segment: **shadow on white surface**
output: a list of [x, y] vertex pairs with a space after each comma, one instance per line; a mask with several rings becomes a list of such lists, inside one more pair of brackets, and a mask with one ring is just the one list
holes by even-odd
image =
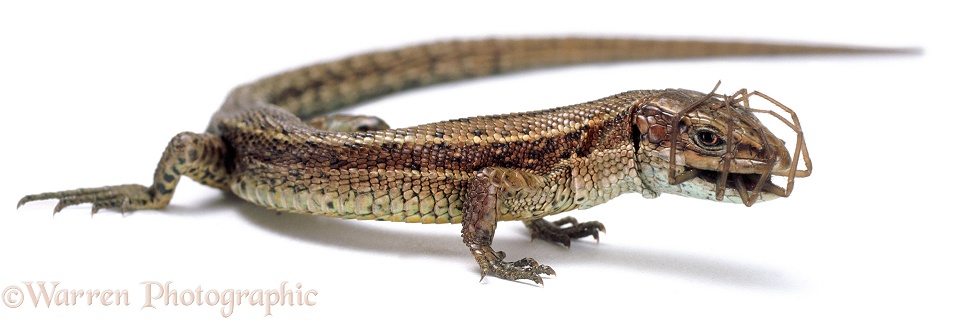
[[[608, 269], [626, 269], [636, 273], [649, 273], [714, 285], [785, 292], [801, 291], [801, 285], [797, 279], [769, 267], [696, 254], [654, 249], [640, 245], [632, 246], [605, 243], [601, 240], [597, 246], [591, 238], [574, 241], [570, 249], [538, 240], [530, 242], [525, 237], [527, 231], [518, 222], [500, 222], [499, 234], [494, 243], [494, 248], [507, 252], [508, 260], [514, 260], [526, 254], [553, 267], [561, 274], [564, 268], [581, 267], [599, 272]], [[462, 259], [472, 264], [472, 259], [461, 241], [458, 225], [426, 225], [347, 220], [333, 218], [284, 213], [279, 214], [232, 197], [208, 205], [219, 207], [225, 205], [239, 211], [244, 218], [256, 225], [276, 234], [319, 246], [336, 247], [358, 254], [412, 256], [442, 259]], [[478, 273], [478, 266], [469, 271]]]

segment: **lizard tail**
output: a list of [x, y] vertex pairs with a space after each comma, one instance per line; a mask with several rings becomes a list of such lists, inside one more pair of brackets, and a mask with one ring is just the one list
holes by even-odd
[[725, 41], [605, 38], [526, 38], [522, 39], [496, 39], [438, 42], [364, 54], [330, 62], [316, 64], [274, 75], [235, 89], [229, 100], [244, 100], [260, 106], [273, 105], [286, 109], [302, 119], [307, 119], [399, 91], [446, 82], [524, 70], [586, 63], [741, 56], [850, 54], [891, 54], [916, 53], [915, 49], [898, 49]]

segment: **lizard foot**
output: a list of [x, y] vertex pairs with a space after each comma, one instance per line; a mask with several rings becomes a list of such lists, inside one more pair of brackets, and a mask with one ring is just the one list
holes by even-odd
[[544, 284], [540, 274], [556, 275], [555, 271], [549, 266], [540, 264], [533, 259], [529, 258], [525, 258], [511, 262], [503, 261], [505, 258], [505, 253], [501, 251], [494, 251], [490, 246], [484, 246], [477, 249], [472, 250], [475, 257], [481, 269], [481, 281], [487, 274], [491, 274], [500, 278], [511, 280], [528, 279], [540, 285]]
[[172, 138], [158, 164], [151, 187], [135, 184], [118, 185], [95, 188], [84, 188], [65, 191], [43, 193], [25, 196], [18, 203], [17, 208], [28, 202], [55, 199], [60, 201], [54, 209], [54, 213], [60, 212], [64, 207], [86, 203], [92, 204], [92, 214], [103, 208], [117, 209], [123, 212], [142, 209], [159, 209], [168, 205], [181, 175], [189, 177], [198, 182], [222, 189], [228, 189], [229, 174], [226, 163], [228, 148], [222, 138], [216, 135], [182, 132]]
[[39, 194], [28, 195], [20, 199], [17, 205], [18, 208], [26, 203], [34, 201], [55, 199], [59, 200], [54, 209], [54, 213], [58, 213], [64, 208], [68, 206], [86, 203], [93, 204], [92, 213], [96, 213], [100, 208], [113, 208], [118, 209], [122, 212], [129, 210], [144, 209], [153, 208], [152, 203], [152, 197], [147, 187], [140, 185], [130, 184], [128, 185], [122, 185], [93, 188], [84, 188], [66, 191], [41, 193]]
[[[591, 236], [598, 242], [599, 238], [599, 232], [606, 232], [605, 226], [598, 221], [594, 221], [579, 223], [575, 218], [568, 216], [553, 222], [548, 221], [544, 219], [539, 219], [527, 222], [526, 224], [531, 233], [531, 239], [539, 238], [548, 241], [562, 244], [568, 248], [571, 246], [571, 239], [580, 238]], [[563, 227], [568, 224], [571, 226]]]

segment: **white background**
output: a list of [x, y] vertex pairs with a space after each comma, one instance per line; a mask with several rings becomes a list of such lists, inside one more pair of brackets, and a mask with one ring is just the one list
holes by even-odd
[[[172, 2], [152, 5], [92, 1], [34, 2], [28, 6], [0, 5], [0, 132], [3, 178], [0, 182], [0, 288], [26, 288], [24, 282], [59, 281], [61, 290], [129, 290], [130, 306], [33, 306], [30, 296], [18, 309], [0, 305], [0, 318], [220, 318], [218, 306], [163, 306], [144, 309], [144, 281], [172, 282], [174, 290], [278, 289], [283, 280], [319, 291], [317, 306], [273, 307], [273, 319], [411, 315], [424, 318], [741, 318], [746, 319], [959, 318], [959, 273], [955, 173], [957, 81], [954, 10], [917, 1], [855, 6], [835, 1], [802, 1], [795, 4], [667, 1], [639, 4], [592, 1], [575, 5], [489, 1], [467, 5], [444, 2], [399, 1], [389, 5], [358, 2], [334, 5], [276, 1], [261, 4]], [[479, 114], [538, 109], [581, 102], [632, 89], [687, 88], [705, 91], [722, 79], [724, 93], [743, 87], [766, 92], [799, 112], [816, 168], [812, 177], [798, 181], [793, 197], [748, 208], [665, 195], [652, 201], [633, 194], [573, 215], [582, 220], [601, 220], [609, 229], [599, 242], [575, 241], [571, 249], [530, 239], [520, 223], [500, 223], [494, 246], [514, 259], [529, 256], [554, 267], [560, 275], [546, 279], [545, 288], [491, 278], [479, 282], [479, 269], [461, 241], [458, 225], [414, 225], [340, 220], [269, 212], [190, 181], [182, 181], [169, 209], [121, 214], [108, 210], [90, 218], [88, 206], [72, 207], [51, 218], [54, 202], [31, 203], [15, 211], [14, 202], [27, 193], [126, 183], [149, 183], [156, 163], [169, 138], [181, 131], [201, 132], [231, 87], [281, 70], [356, 53], [439, 39], [469, 37], [572, 34], [578, 35], [730, 38], [886, 46], [922, 46], [926, 54], [908, 57], [765, 58], [629, 63], [556, 69], [439, 86], [377, 100], [350, 112], [379, 115], [396, 127]], [[265, 308], [242, 305], [230, 319], [261, 319]]]

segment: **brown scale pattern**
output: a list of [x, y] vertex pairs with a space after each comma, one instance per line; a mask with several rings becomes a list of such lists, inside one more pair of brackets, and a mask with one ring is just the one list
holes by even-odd
[[[220, 128], [222, 135], [235, 149], [239, 160], [234, 173], [241, 181], [233, 187], [238, 194], [256, 203], [281, 210], [351, 218], [433, 223], [460, 222], [464, 185], [483, 168], [498, 167], [520, 169], [547, 175], [561, 165], [569, 165], [568, 158], [575, 156], [587, 159], [627, 140], [629, 108], [639, 99], [656, 91], [626, 93], [583, 104], [534, 112], [453, 120], [402, 129], [371, 132], [336, 133], [319, 131], [309, 127], [291, 128], [261, 126], [259, 132], [242, 126], [234, 130], [225, 124]], [[511, 200], [504, 200], [503, 206], [520, 213], [502, 215], [501, 220], [524, 219], [572, 209], [570, 190], [542, 190], [539, 198], [525, 199], [521, 193]], [[550, 206], [553, 210], [535, 210], [538, 214], [528, 213], [531, 207], [542, 206], [554, 200], [567, 204]], [[553, 199], [544, 195], [567, 193], [566, 199]], [[302, 137], [309, 143], [301, 143], [288, 137]], [[592, 197], [583, 197], [579, 200], [603, 198], [594, 193]], [[567, 184], [566, 180], [549, 183]]]

